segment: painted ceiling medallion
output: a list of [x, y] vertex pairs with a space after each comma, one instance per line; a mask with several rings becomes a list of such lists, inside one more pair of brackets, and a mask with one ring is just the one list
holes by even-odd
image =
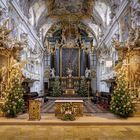
[[[79, 18], [83, 17], [91, 15], [91, 14], [93, 10], [93, 0], [53, 0], [55, 1], [49, 0], [47, 3], [48, 7], [48, 11], [49, 15], [54, 16], [58, 16], [59, 18], [64, 17], [64, 16], [64, 14], [67, 20], [67, 16], [68, 18], [70, 15], [72, 20], [76, 20], [78, 16]], [[65, 18], [63, 18], [63, 19], [64, 20]]]

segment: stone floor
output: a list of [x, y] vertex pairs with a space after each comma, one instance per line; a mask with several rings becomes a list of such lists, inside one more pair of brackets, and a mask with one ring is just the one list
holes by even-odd
[[85, 115], [82, 117], [76, 117], [76, 120], [74, 121], [62, 121], [62, 120], [57, 118], [54, 114], [41, 114], [41, 120], [29, 121], [29, 115], [27, 114], [20, 115], [16, 118], [9, 118], [1, 117], [0, 120], [0, 126], [3, 125], [51, 125], [49, 126], [56, 125], [83, 125], [87, 126], [96, 125], [102, 126], [103, 124], [104, 126], [107, 125], [113, 126], [120, 125], [140, 125], [140, 117], [130, 117], [126, 119], [122, 119], [110, 113], [97, 113], [95, 114], [89, 115]]
[[14, 125], [10, 126], [5, 125], [1, 126], [0, 127], [0, 140], [140, 140], [140, 126], [94, 126], [81, 126], [76, 125], [72, 126], [58, 126], [36, 125], [23, 125], [25, 126], [19, 125]]
[[54, 102], [49, 102], [42, 108], [41, 119], [40, 121], [29, 121], [28, 118], [28, 113], [20, 115], [16, 118], [10, 119], [3, 117], [0, 118], [0, 140], [140, 140], [140, 116], [138, 117], [131, 117], [127, 119], [121, 119], [118, 117], [108, 112], [103, 112], [105, 111], [101, 109], [97, 106], [91, 104], [93, 103], [85, 101], [84, 106], [84, 116], [82, 117], [77, 117], [75, 121], [71, 122], [72, 121], [63, 121], [55, 117], [53, 107], [54, 109]]

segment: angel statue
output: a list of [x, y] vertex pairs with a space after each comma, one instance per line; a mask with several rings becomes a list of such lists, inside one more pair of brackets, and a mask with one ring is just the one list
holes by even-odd
[[50, 70], [50, 74], [52, 78], [55, 78], [55, 69], [53, 68], [51, 69]]
[[86, 67], [85, 73], [85, 77], [88, 78], [89, 78], [91, 71], [87, 68]]
[[72, 73], [73, 69], [72, 71], [69, 67], [67, 70], [68, 77], [72, 77]]

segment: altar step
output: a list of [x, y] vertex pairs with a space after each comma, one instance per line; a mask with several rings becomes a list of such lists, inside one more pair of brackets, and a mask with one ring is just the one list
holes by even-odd
[[90, 115], [85, 115], [82, 117], [77, 117], [75, 121], [63, 121], [60, 119], [59, 119], [53, 114], [42, 113], [41, 116], [41, 120], [39, 121], [29, 121], [29, 117], [27, 113], [25, 114], [20, 115], [16, 118], [13, 118], [11, 119], [3, 117], [0, 118], [0, 125], [8, 125], [6, 126], [13, 125], [33, 125], [44, 126], [48, 127], [49, 125], [52, 126], [70, 126], [74, 125], [81, 126], [88, 126], [88, 127], [92, 125], [97, 127], [98, 126], [114, 126], [121, 125], [119, 126], [135, 125], [140, 126], [140, 117], [131, 117], [126, 119], [122, 119], [110, 113], [95, 113], [89, 116]]

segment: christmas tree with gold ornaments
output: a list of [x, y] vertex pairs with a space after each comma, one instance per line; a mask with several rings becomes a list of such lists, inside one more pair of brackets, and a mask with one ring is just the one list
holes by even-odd
[[20, 69], [15, 67], [14, 69], [14, 67], [9, 70], [9, 79], [8, 84], [5, 91], [5, 103], [3, 107], [3, 111], [7, 117], [16, 117], [18, 113], [22, 112], [23, 110], [24, 105], [23, 94], [24, 91], [21, 84], [21, 79], [22, 75]]
[[12, 37], [11, 35], [12, 29], [7, 28], [8, 22], [9, 24], [9, 19], [6, 19], [2, 21], [0, 27], [0, 49], [4, 56], [8, 56], [6, 58], [7, 63], [3, 64], [5, 65], [0, 68], [0, 85], [1, 89], [0, 90], [1, 92], [2, 106], [0, 106], [0, 110], [2, 110], [4, 114], [8, 117], [13, 117], [17, 116], [18, 113], [22, 112], [23, 106], [24, 105], [23, 98], [22, 80], [23, 80], [22, 70], [21, 70], [27, 62], [27, 61], [20, 60], [20, 53], [23, 48], [23, 47], [27, 45], [26, 39], [22, 41], [17, 40], [17, 39]]
[[125, 71], [124, 71], [121, 69], [120, 69], [117, 74], [117, 76], [116, 81], [117, 85], [116, 89], [115, 89], [113, 94], [112, 97], [110, 109], [112, 113], [113, 112], [115, 114], [120, 116], [121, 117], [128, 117], [133, 114], [134, 110], [134, 106], [132, 102], [133, 102], [133, 97], [131, 95], [129, 90], [127, 86]]

